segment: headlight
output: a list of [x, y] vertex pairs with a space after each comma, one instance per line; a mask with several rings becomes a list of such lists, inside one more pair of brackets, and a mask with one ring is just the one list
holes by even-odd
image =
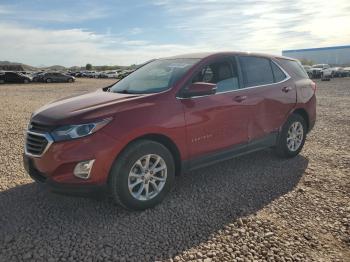
[[76, 125], [69, 125], [60, 127], [51, 132], [52, 138], [53, 136], [54, 141], [62, 141], [69, 140], [82, 137], [87, 136], [94, 133], [105, 126], [106, 125], [113, 119], [111, 118], [107, 118], [100, 121], [98, 121], [91, 123]]

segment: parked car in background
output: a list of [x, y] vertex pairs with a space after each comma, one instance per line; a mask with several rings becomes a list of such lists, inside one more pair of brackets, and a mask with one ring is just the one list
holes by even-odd
[[344, 73], [346, 77], [350, 77], [350, 67], [345, 67], [343, 68], [344, 72]]
[[36, 182], [46, 183], [57, 191], [87, 191], [97, 189], [107, 189], [116, 203], [130, 209], [141, 210], [155, 206], [163, 200], [174, 184], [175, 175], [265, 148], [273, 148], [279, 156], [287, 158], [294, 157], [302, 150], [307, 134], [314, 127], [316, 116], [316, 84], [311, 80], [297, 60], [279, 56], [240, 52], [193, 54], [155, 60], [143, 66], [125, 78], [99, 91], [53, 102], [34, 112], [29, 122], [25, 145], [24, 167]]
[[15, 72], [5, 72], [2, 74], [0, 74], [0, 83], [28, 83], [32, 81], [32, 80], [31, 76], [22, 74], [23, 73]]
[[108, 78], [118, 78], [118, 73], [115, 71], [108, 71], [110, 72], [106, 72], [107, 79]]
[[38, 72], [33, 74], [32, 75], [32, 81], [35, 82], [41, 82], [41, 80], [42, 76], [46, 73], [44, 72]]
[[311, 77], [312, 79], [313, 74], [312, 73], [312, 67], [308, 65], [303, 65], [303, 67], [307, 73], [310, 79]]
[[99, 71], [101, 72], [98, 72], [98, 78], [107, 78], [107, 72], [103, 71]]
[[93, 71], [86, 71], [84, 74], [85, 77], [92, 78], [98, 78], [99, 76], [99, 72]]
[[320, 78], [323, 80], [329, 81], [332, 76], [332, 70], [330, 69], [330, 65], [326, 64], [317, 64], [312, 66], [312, 78]]
[[47, 72], [49, 73], [45, 73], [38, 75], [38, 81], [43, 82], [51, 83], [52, 82], [74, 82], [75, 80], [76, 79], [72, 76], [61, 73], [51, 72]]
[[332, 71], [331, 75], [332, 73], [332, 77], [345, 77], [347, 75], [346, 72], [345, 72], [343, 67], [333, 67], [329, 69]]
[[79, 71], [81, 72], [76, 72], [75, 77], [80, 77], [78, 78], [83, 77], [84, 77], [84, 73], [86, 72], [83, 71]]
[[4, 78], [5, 72], [4, 71], [0, 71], [0, 84], [5, 83], [5, 76]]
[[65, 74], [68, 75], [75, 77], [76, 76], [78, 72], [75, 72], [69, 71]]
[[118, 75], [118, 79], [122, 79], [124, 78], [136, 70], [132, 69], [126, 69], [128, 70], [124, 70]]

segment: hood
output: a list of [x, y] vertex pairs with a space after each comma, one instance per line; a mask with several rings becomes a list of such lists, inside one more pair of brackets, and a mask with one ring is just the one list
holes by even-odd
[[65, 98], [52, 102], [40, 108], [32, 114], [32, 121], [46, 125], [58, 125], [80, 123], [85, 123], [100, 118], [111, 116], [118, 111], [116, 105], [128, 101], [142, 97], [145, 95], [124, 94], [105, 92], [94, 92], [87, 94]]

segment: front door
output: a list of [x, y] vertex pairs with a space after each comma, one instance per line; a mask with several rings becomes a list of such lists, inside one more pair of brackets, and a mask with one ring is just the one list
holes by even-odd
[[245, 90], [239, 90], [240, 86], [240, 81], [236, 64], [236, 60], [230, 57], [222, 59], [211, 61], [194, 75], [192, 82], [206, 82], [215, 83], [217, 88], [216, 94], [204, 96], [181, 99], [183, 106], [185, 115], [187, 135], [187, 140], [191, 159], [227, 149], [238, 144], [246, 143], [248, 139], [247, 132], [247, 126], [249, 119], [249, 113], [246, 105], [245, 96], [241, 93]]

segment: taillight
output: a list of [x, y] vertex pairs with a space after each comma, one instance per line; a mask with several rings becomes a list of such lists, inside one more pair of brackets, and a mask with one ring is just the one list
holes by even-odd
[[314, 93], [316, 92], [317, 88], [317, 87], [316, 83], [312, 81], [311, 84], [311, 88], [313, 89]]

